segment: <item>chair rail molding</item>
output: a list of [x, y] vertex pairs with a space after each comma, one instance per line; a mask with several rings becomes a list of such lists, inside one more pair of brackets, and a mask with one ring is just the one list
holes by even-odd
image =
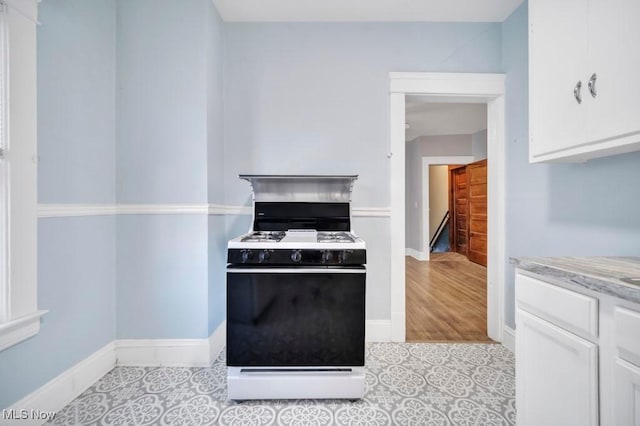
[[[165, 215], [252, 215], [252, 206], [198, 203], [188, 204], [171, 203], [155, 204], [105, 204], [43, 203], [38, 205], [38, 218], [45, 218], [95, 216], [122, 215], [152, 215], [156, 214]], [[352, 217], [390, 217], [391, 211], [390, 207], [357, 207], [352, 209]]]

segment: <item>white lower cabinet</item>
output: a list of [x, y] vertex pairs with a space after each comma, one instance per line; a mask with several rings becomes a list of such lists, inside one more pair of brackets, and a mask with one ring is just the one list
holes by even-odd
[[516, 275], [516, 393], [517, 425], [522, 426], [593, 426], [640, 426], [640, 305], [608, 295], [566, 285], [562, 286], [518, 271]]
[[615, 425], [627, 425], [640, 426], [640, 368], [623, 360], [618, 358], [616, 361], [615, 374], [614, 411]]
[[566, 426], [589, 426], [598, 424], [598, 346], [521, 309], [517, 309], [516, 320], [517, 333], [516, 349], [517, 424], [523, 426], [561, 425]]
[[615, 353], [614, 382], [614, 396], [613, 401], [614, 425], [627, 425], [640, 426], [640, 312], [624, 307], [614, 306]]

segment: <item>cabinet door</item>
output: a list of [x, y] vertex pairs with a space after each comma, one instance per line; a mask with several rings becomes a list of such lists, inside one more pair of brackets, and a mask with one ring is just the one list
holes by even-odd
[[[537, 157], [580, 144], [585, 136], [585, 128], [586, 112], [584, 107], [588, 76], [584, 75], [587, 51], [587, 2], [583, 0], [530, 0], [529, 5], [529, 44], [530, 150], [530, 161], [540, 161]], [[578, 80], [582, 80], [582, 90], [583, 104], [578, 104], [574, 97], [573, 90]]]
[[627, 138], [625, 143], [640, 142], [640, 49], [637, 45], [640, 41], [640, 0], [589, 0], [588, 24], [589, 31], [588, 50], [588, 63], [582, 78], [589, 79], [594, 72], [597, 76], [595, 85], [597, 94], [594, 99], [585, 87], [584, 102], [588, 107], [588, 129], [586, 142], [596, 142], [616, 138]]
[[596, 345], [518, 308], [516, 318], [516, 388], [517, 422], [519, 426], [561, 425], [566, 426], [586, 426], [598, 424], [598, 351]]
[[615, 420], [614, 424], [620, 426], [635, 426], [640, 425], [640, 368], [618, 358], [616, 361], [614, 402], [614, 412]]

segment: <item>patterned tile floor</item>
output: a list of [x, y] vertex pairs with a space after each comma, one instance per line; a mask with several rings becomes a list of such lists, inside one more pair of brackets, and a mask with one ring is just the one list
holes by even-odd
[[226, 368], [223, 353], [210, 368], [170, 368], [116, 367], [57, 414], [52, 423], [59, 425], [315, 425], [510, 425], [515, 424], [515, 383], [513, 354], [501, 345], [483, 344], [371, 343], [366, 348], [367, 381], [365, 399], [354, 402], [335, 400], [286, 400], [233, 402], [226, 399]]

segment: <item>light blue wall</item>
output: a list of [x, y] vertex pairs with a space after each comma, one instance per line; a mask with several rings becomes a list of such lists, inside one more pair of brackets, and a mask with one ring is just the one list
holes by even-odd
[[[117, 0], [117, 162], [117, 198], [119, 203], [222, 203], [223, 136], [222, 67], [222, 23], [210, 0], [169, 1], [165, 0]], [[203, 338], [219, 325], [224, 316], [224, 264], [219, 257], [226, 241], [219, 219], [208, 219], [205, 215], [183, 216], [166, 215], [117, 217], [117, 338]]]
[[39, 202], [44, 203], [108, 203], [115, 201], [115, 164], [114, 160], [115, 116], [115, 57], [114, 40], [115, 10], [112, 0], [44, 0], [39, 7], [41, 24], [38, 28], [38, 98]]
[[208, 279], [209, 283], [208, 290], [208, 331], [209, 335], [214, 332], [219, 325], [226, 319], [226, 244], [227, 242], [224, 216], [212, 215], [208, 219], [208, 265], [209, 275]]
[[96, 217], [40, 219], [38, 230], [38, 308], [50, 311], [43, 317], [40, 332], [36, 336], [0, 352], [0, 407], [7, 407], [112, 341], [115, 337], [114, 248], [115, 229], [113, 217]]
[[[212, 204], [224, 204], [224, 122], [223, 55], [224, 47], [223, 24], [217, 11], [211, 1], [207, 1], [206, 40], [207, 92], [208, 184], [208, 201]], [[227, 237], [225, 226], [225, 218], [221, 216], [210, 216], [208, 222], [208, 333], [213, 333], [226, 317], [226, 247]]]
[[117, 74], [117, 147], [116, 151], [117, 199], [119, 203], [194, 203], [207, 201], [207, 71], [205, 50], [206, 42], [206, 6], [211, 0], [116, 0], [117, 8], [116, 30]]
[[224, 113], [223, 63], [224, 46], [223, 23], [212, 1], [206, 1], [206, 11], [207, 15], [205, 32], [206, 40], [205, 50], [206, 58], [207, 101], [208, 179], [208, 199], [211, 204], [223, 204], [224, 200]]
[[[41, 158], [39, 173], [39, 201], [49, 203], [206, 203], [208, 199], [208, 170], [211, 166], [213, 182], [222, 180], [222, 24], [210, 0], [164, 1], [69, 0], [45, 0], [40, 5], [40, 26], [38, 32], [39, 149]], [[44, 318], [40, 334], [0, 353], [0, 407], [8, 406], [116, 338], [204, 338], [224, 319], [224, 219], [212, 218], [212, 236], [205, 215], [141, 215], [43, 219], [39, 221], [39, 306], [50, 311]], [[212, 188], [211, 202], [222, 202], [222, 183]], [[217, 275], [210, 292], [208, 278], [210, 268]]]
[[117, 217], [117, 283], [116, 287], [117, 339], [203, 338], [208, 336], [207, 300], [207, 217], [203, 215], [133, 215]]
[[[115, 200], [114, 160], [115, 76], [113, 42], [115, 35], [113, 2], [105, 0], [45, 0], [39, 5], [38, 50], [38, 97], [39, 203], [109, 203]], [[38, 307], [50, 311], [43, 317], [40, 334], [0, 352], [0, 408], [7, 407], [115, 339], [115, 218], [107, 216], [38, 219]]]
[[355, 207], [389, 207], [390, 170], [387, 155], [389, 147], [389, 71], [406, 71], [499, 72], [501, 68], [501, 25], [488, 23], [273, 23], [232, 23], [225, 25], [225, 170], [226, 201], [231, 204], [245, 204], [249, 197], [248, 186], [237, 178], [237, 173], [297, 173], [310, 174], [353, 173], [361, 175], [355, 187], [354, 202]]
[[[631, 255], [640, 256], [640, 223], [637, 212], [640, 206], [637, 184], [640, 180], [640, 152], [600, 159], [581, 164], [528, 164], [528, 103], [527, 6], [526, 2], [503, 23], [503, 62], [506, 73], [507, 207], [507, 254], [511, 257], [540, 255], [545, 256]], [[509, 265], [507, 273], [506, 316], [508, 325], [514, 327], [514, 269]]]
[[487, 136], [487, 130], [485, 129], [472, 134], [471, 137], [471, 144], [472, 154], [475, 160], [477, 161], [485, 159], [488, 157]]
[[[236, 177], [240, 173], [307, 174], [359, 174], [353, 193], [354, 207], [388, 207], [390, 202], [389, 135], [389, 71], [497, 72], [501, 70], [501, 24], [425, 23], [234, 23], [225, 25], [225, 201], [234, 205], [251, 203], [249, 185]], [[390, 265], [388, 260], [390, 243], [388, 231], [388, 218], [357, 219], [356, 231], [364, 234], [369, 249], [367, 319], [390, 319], [389, 300]], [[227, 224], [230, 236], [248, 230], [248, 218], [230, 217]]]

